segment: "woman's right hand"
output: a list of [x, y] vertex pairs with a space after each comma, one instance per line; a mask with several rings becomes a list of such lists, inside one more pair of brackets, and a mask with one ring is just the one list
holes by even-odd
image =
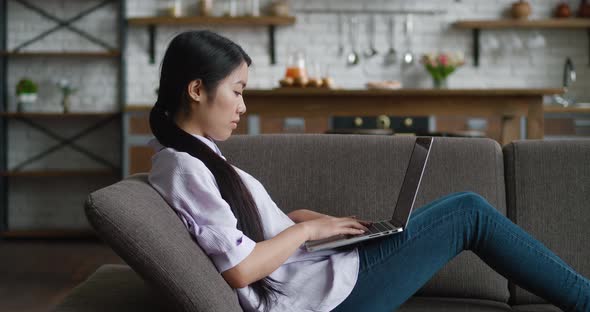
[[322, 239], [338, 235], [359, 235], [364, 233], [364, 231], [368, 231], [368, 228], [364, 225], [370, 225], [371, 222], [358, 220], [354, 217], [340, 217], [326, 216], [307, 221], [301, 222], [307, 234], [307, 240], [315, 240]]

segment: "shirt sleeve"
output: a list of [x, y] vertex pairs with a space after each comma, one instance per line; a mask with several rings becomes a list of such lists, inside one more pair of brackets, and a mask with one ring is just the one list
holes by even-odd
[[256, 244], [254, 241], [237, 229], [237, 221], [229, 205], [221, 196], [213, 175], [203, 163], [199, 162], [189, 170], [181, 170], [177, 172], [165, 172], [172, 180], [169, 184], [169, 189], [163, 192], [169, 194], [169, 202], [176, 211], [193, 237], [199, 245], [215, 264], [219, 272], [223, 272], [235, 266], [245, 259], [253, 250]]

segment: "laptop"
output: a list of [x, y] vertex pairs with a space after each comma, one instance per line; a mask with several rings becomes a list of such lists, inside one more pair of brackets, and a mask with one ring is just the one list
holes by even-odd
[[432, 137], [418, 137], [415, 142], [401, 187], [393, 214], [390, 220], [375, 221], [368, 227], [369, 231], [359, 235], [342, 234], [318, 240], [312, 240], [305, 242], [306, 251], [317, 251], [345, 246], [358, 243], [364, 241], [398, 233], [404, 231], [407, 226], [415, 201], [430, 152], [434, 138]]

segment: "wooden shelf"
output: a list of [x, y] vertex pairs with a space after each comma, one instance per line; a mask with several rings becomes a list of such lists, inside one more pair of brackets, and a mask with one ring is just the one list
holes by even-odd
[[276, 25], [290, 25], [295, 23], [295, 17], [291, 16], [284, 17], [280, 16], [262, 16], [258, 17], [240, 16], [238, 17], [196, 16], [176, 17], [160, 16], [153, 16], [149, 17], [140, 17], [128, 18], [128, 24], [137, 26], [144, 25], [231, 25], [254, 26], [258, 25], [263, 26]]
[[0, 238], [5, 239], [35, 239], [39, 238], [44, 239], [93, 239], [97, 238], [96, 232], [92, 230], [74, 229], [69, 230], [65, 229], [48, 229], [46, 230], [12, 230], [0, 232]]
[[21, 52], [5, 51], [1, 51], [0, 55], [14, 57], [108, 57], [118, 57], [121, 55], [120, 51], [97, 52], [87, 51], [27, 51]]
[[79, 170], [57, 169], [55, 170], [40, 170], [20, 171], [16, 171], [0, 172], [0, 176], [15, 177], [63, 177], [86, 176], [114, 176], [119, 173], [111, 170], [106, 170], [102, 169], [98, 170]]
[[505, 19], [493, 20], [463, 20], [455, 22], [453, 26], [457, 28], [468, 29], [496, 29], [519, 28], [546, 28], [571, 29], [590, 28], [590, 19], [578, 18], [568, 18], [566, 19], [548, 19], [526, 20]]
[[168, 16], [150, 16], [148, 17], [136, 17], [127, 19], [128, 24], [134, 26], [147, 26], [149, 38], [148, 47], [149, 58], [150, 64], [155, 64], [155, 58], [156, 26], [161, 25], [210, 25], [233, 26], [268, 26], [270, 65], [276, 64], [275, 30], [276, 26], [280, 26], [291, 25], [295, 23], [296, 18], [292, 16], [262, 16], [258, 17], [248, 16], [231, 17], [203, 16], [170, 17]]
[[0, 112], [0, 117], [13, 118], [39, 118], [37, 117], [46, 118], [50, 118], [87, 117], [107, 117], [117, 115], [121, 112], [73, 112], [69, 113], [47, 112]]
[[[473, 65], [478, 68], [479, 64], [480, 50], [480, 33], [482, 29], [537, 29], [541, 28], [550, 29], [567, 29], [572, 30], [583, 29], [587, 29], [588, 39], [590, 41], [590, 19], [584, 18], [566, 18], [562, 19], [554, 18], [549, 19], [524, 20], [510, 19], [484, 20], [460, 20], [452, 24], [455, 28], [472, 30], [473, 44]], [[588, 54], [590, 59], [590, 48], [589, 48]], [[588, 65], [590, 66], [590, 60]]]
[[590, 107], [571, 107], [551, 106], [544, 106], [543, 110], [547, 113], [582, 113], [589, 114], [590, 112]]

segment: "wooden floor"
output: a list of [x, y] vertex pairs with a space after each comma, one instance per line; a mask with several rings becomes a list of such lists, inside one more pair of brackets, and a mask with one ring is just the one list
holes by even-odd
[[84, 280], [101, 265], [107, 263], [124, 263], [109, 247], [95, 239], [77, 239], [63, 240], [53, 239], [49, 240], [27, 239], [0, 239], [0, 312], [27, 312], [48, 311], [64, 298], [72, 288]]

